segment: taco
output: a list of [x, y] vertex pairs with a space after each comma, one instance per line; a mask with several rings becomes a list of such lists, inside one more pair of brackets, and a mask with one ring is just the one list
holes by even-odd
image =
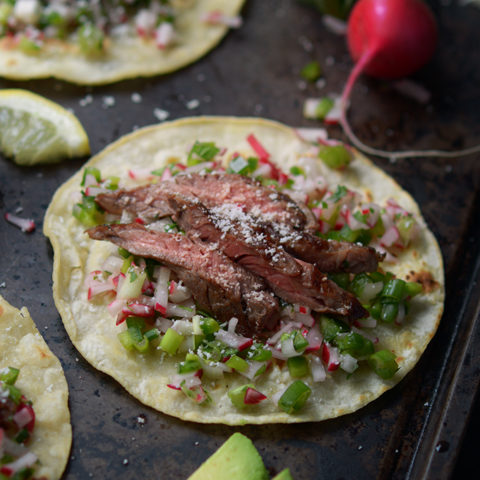
[[68, 387], [60, 362], [52, 353], [36, 328], [26, 308], [19, 310], [13, 307], [0, 296], [0, 477], [30, 479], [40, 478], [50, 480], [59, 479], [64, 471], [70, 451], [72, 436], [68, 406]]
[[0, 5], [0, 75], [11, 79], [22, 80], [52, 76], [75, 83], [92, 85], [109, 83], [128, 78], [169, 73], [195, 61], [215, 46], [230, 28], [240, 26], [241, 21], [238, 15], [244, 0], [162, 0], [134, 1], [120, 0], [75, 2], [32, 0], [1, 0]]
[[353, 412], [394, 386], [412, 369], [437, 329], [443, 308], [444, 290], [442, 256], [413, 199], [369, 160], [343, 147], [306, 142], [299, 132], [275, 122], [251, 118], [197, 117], [145, 128], [118, 140], [92, 159], [56, 192], [46, 214], [44, 229], [54, 248], [53, 290], [55, 302], [73, 344], [93, 366], [117, 379], [134, 397], [157, 410], [189, 421], [232, 424], [318, 421]]

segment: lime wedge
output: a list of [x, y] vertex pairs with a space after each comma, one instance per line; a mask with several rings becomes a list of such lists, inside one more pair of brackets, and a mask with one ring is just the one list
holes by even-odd
[[16, 89], [5, 89], [0, 91], [0, 150], [7, 157], [12, 157], [17, 164], [24, 165], [31, 165], [39, 163], [50, 163], [57, 162], [63, 159], [88, 155], [90, 151], [88, 138], [84, 129], [76, 117], [71, 113], [59, 105], [43, 97], [24, 90]]

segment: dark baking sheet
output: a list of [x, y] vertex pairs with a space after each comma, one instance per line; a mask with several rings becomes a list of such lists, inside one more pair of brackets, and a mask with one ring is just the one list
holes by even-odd
[[[185, 423], [142, 406], [115, 382], [86, 363], [70, 343], [54, 305], [51, 293], [52, 248], [41, 232], [43, 215], [55, 189], [84, 164], [82, 159], [51, 166], [22, 168], [0, 157], [0, 214], [22, 209], [21, 215], [34, 218], [39, 228], [32, 234], [24, 234], [0, 218], [0, 294], [17, 307], [27, 306], [50, 347], [61, 360], [69, 384], [74, 443], [64, 478], [68, 480], [92, 478], [147, 478], [178, 479], [185, 478], [235, 430], [251, 437], [272, 474], [288, 466], [296, 479], [449, 478], [471, 464], [467, 449], [461, 452], [462, 465], [455, 467], [480, 380], [479, 282], [479, 156], [452, 160], [427, 159], [406, 160], [392, 164], [382, 159], [375, 160], [418, 200], [426, 219], [438, 239], [444, 256], [447, 285], [446, 310], [438, 332], [415, 369], [395, 388], [356, 413], [325, 422], [290, 425], [231, 427]], [[228, 35], [218, 48], [193, 65], [169, 76], [126, 81], [103, 87], [80, 87], [54, 80], [31, 81], [23, 83], [0, 80], [0, 88], [26, 88], [46, 96], [74, 110], [89, 134], [93, 154], [133, 128], [155, 123], [154, 108], [168, 110], [171, 119], [204, 114], [263, 116], [296, 126], [319, 126], [301, 117], [304, 98], [340, 91], [351, 66], [343, 39], [325, 30], [317, 14], [291, 0], [249, 0], [244, 10], [245, 27]], [[431, 102], [425, 106], [394, 93], [389, 83], [362, 78], [355, 90], [351, 110], [352, 123], [361, 138], [372, 145], [389, 149], [422, 148], [459, 148], [472, 145], [480, 138], [480, 107], [478, 86], [480, 81], [480, 52], [472, 46], [477, 44], [480, 9], [447, 1], [432, 5], [439, 21], [440, 43], [433, 61], [414, 77], [432, 92]], [[314, 58], [324, 65], [326, 84], [323, 90], [300, 82], [299, 69]], [[115, 99], [115, 106], [106, 109], [105, 96]], [[143, 101], [134, 104], [131, 93], [140, 93]], [[340, 129], [331, 126], [331, 136], [342, 137]], [[190, 100], [199, 100], [195, 109]]]

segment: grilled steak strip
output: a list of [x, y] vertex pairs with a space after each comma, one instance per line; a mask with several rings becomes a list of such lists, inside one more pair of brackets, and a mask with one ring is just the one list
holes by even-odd
[[[377, 271], [378, 262], [384, 258], [372, 248], [346, 242], [324, 240], [305, 230], [294, 229], [289, 223], [282, 223], [291, 218], [286, 211], [284, 216], [277, 215], [275, 208], [279, 206], [274, 202], [269, 212], [264, 201], [265, 212], [255, 203], [256, 197], [252, 198], [253, 189], [247, 190], [248, 196], [245, 202], [235, 189], [230, 188], [235, 179], [244, 176], [229, 174], [216, 174], [204, 175], [193, 174], [175, 177], [175, 182], [170, 181], [157, 184], [138, 187], [132, 190], [120, 190], [111, 193], [97, 195], [96, 202], [106, 211], [120, 215], [124, 209], [150, 222], [162, 217], [173, 216], [175, 212], [165, 195], [172, 195], [176, 192], [192, 198], [197, 197], [208, 208], [218, 208], [227, 204], [240, 204], [250, 217], [252, 223], [261, 223], [272, 244], [280, 245], [292, 255], [304, 261], [315, 264], [321, 272], [330, 273], [346, 272], [355, 273]], [[251, 182], [239, 180], [237, 184], [251, 186]], [[226, 180], [230, 181], [226, 185], [214, 186]], [[210, 175], [218, 179], [214, 181], [206, 180]], [[269, 195], [277, 195], [270, 191]]]
[[137, 223], [130, 224], [116, 224], [92, 228], [86, 231], [92, 239], [110, 241], [136, 255], [157, 260], [171, 269], [189, 289], [200, 308], [210, 312], [222, 323], [233, 317], [239, 318], [238, 331], [247, 336], [257, 335], [266, 330], [274, 330], [279, 318], [279, 307], [276, 298], [266, 289], [262, 281], [218, 252], [192, 241], [184, 235], [176, 235], [150, 231]]
[[[179, 195], [171, 198], [171, 204], [178, 212], [173, 216], [179, 225], [192, 239], [202, 241], [215, 246], [231, 259], [265, 280], [274, 293], [288, 302], [305, 305], [317, 312], [344, 316], [352, 320], [369, 315], [355, 297], [341, 288], [312, 264], [290, 257], [297, 267], [294, 271], [282, 268], [282, 261], [275, 261], [277, 255], [284, 259], [290, 256], [279, 249], [274, 250], [273, 257], [264, 254], [270, 249], [269, 242], [263, 231], [256, 231], [255, 225], [251, 225], [230, 220], [226, 220], [223, 214], [219, 216], [215, 210], [209, 211], [199, 203], [190, 202]], [[257, 247], [262, 241], [266, 242], [266, 247]], [[221, 208], [228, 209], [228, 204]], [[256, 236], [258, 241], [252, 240]], [[230, 205], [233, 210], [235, 206]]]

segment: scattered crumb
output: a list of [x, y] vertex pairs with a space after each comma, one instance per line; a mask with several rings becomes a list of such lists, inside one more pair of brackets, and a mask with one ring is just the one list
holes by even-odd
[[200, 101], [197, 99], [192, 99], [186, 103], [186, 108], [190, 110], [192, 110], [198, 108], [200, 104]]
[[131, 96], [131, 100], [133, 103], [137, 103], [137, 104], [142, 102], [142, 97], [140, 93], [134, 92]]
[[114, 97], [112, 96], [104, 96], [102, 99], [102, 108], [106, 109], [115, 106], [115, 104], [116, 102]]
[[170, 115], [171, 114], [167, 111], [159, 108], [155, 108], [153, 112], [153, 114], [159, 121], [163, 121], [167, 119]]

